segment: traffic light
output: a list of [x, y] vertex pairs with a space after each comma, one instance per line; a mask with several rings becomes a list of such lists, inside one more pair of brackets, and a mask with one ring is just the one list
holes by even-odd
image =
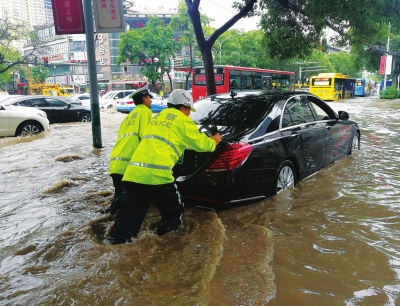
[[44, 57], [43, 59], [44, 63], [44, 66], [47, 67], [48, 65], [48, 57]]

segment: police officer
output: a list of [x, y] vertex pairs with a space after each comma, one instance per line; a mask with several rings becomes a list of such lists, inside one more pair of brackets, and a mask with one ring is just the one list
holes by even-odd
[[185, 149], [190, 149], [200, 152], [211, 152], [215, 150], [217, 144], [222, 140], [219, 133], [209, 137], [199, 131], [192, 119], [188, 117], [193, 108], [193, 99], [189, 92], [182, 89], [175, 89], [167, 99], [167, 108], [160, 112], [158, 116], [152, 119], [141, 142], [131, 159], [123, 177], [122, 186], [122, 201], [120, 209], [116, 216], [115, 223], [108, 238], [111, 244], [130, 242], [132, 237], [137, 236], [150, 204], [154, 204], [160, 212], [162, 220], [156, 232], [160, 236], [170, 231], [178, 229], [183, 220], [184, 206], [173, 177], [172, 168], [182, 156]]
[[145, 130], [152, 118], [152, 111], [150, 110], [152, 101], [151, 98], [153, 97], [149, 91], [147, 85], [146, 85], [133, 93], [129, 98], [132, 98], [136, 106], [124, 119], [120, 125], [117, 140], [112, 150], [110, 157], [109, 172], [112, 178], [115, 191], [114, 198], [109, 208], [104, 211], [106, 213], [116, 214], [121, 204], [121, 195], [122, 189], [121, 182], [125, 171], [132, 156], [144, 135]]

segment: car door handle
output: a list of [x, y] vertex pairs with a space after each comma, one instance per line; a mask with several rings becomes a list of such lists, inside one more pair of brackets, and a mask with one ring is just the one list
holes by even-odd
[[333, 128], [330, 126], [326, 126], [325, 129], [327, 130], [331, 130]]
[[299, 136], [299, 134], [297, 133], [293, 133], [292, 135], [291, 133], [291, 138], [298, 138]]

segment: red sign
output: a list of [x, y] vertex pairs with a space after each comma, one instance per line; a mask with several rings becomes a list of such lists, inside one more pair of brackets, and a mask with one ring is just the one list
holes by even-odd
[[381, 56], [380, 65], [380, 75], [384, 75], [385, 74], [386, 60], [386, 56]]
[[71, 34], [84, 34], [85, 32], [84, 16], [83, 9], [82, 0], [51, 0], [52, 4], [54, 21], [56, 35]]

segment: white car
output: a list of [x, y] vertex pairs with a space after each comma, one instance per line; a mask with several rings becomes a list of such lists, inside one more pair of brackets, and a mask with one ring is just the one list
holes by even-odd
[[13, 95], [5, 94], [1, 94], [0, 97], [0, 102], [5, 100], [9, 98], [21, 96], [23, 95]]
[[9, 136], [23, 136], [35, 134], [45, 131], [49, 130], [49, 121], [45, 112], [35, 108], [26, 107], [18, 106], [5, 105], [0, 103], [0, 137]]
[[130, 95], [137, 90], [131, 90], [126, 90], [110, 91], [108, 92], [103, 96], [99, 99], [99, 104], [101, 109], [108, 109], [115, 108], [117, 104], [117, 102]]

